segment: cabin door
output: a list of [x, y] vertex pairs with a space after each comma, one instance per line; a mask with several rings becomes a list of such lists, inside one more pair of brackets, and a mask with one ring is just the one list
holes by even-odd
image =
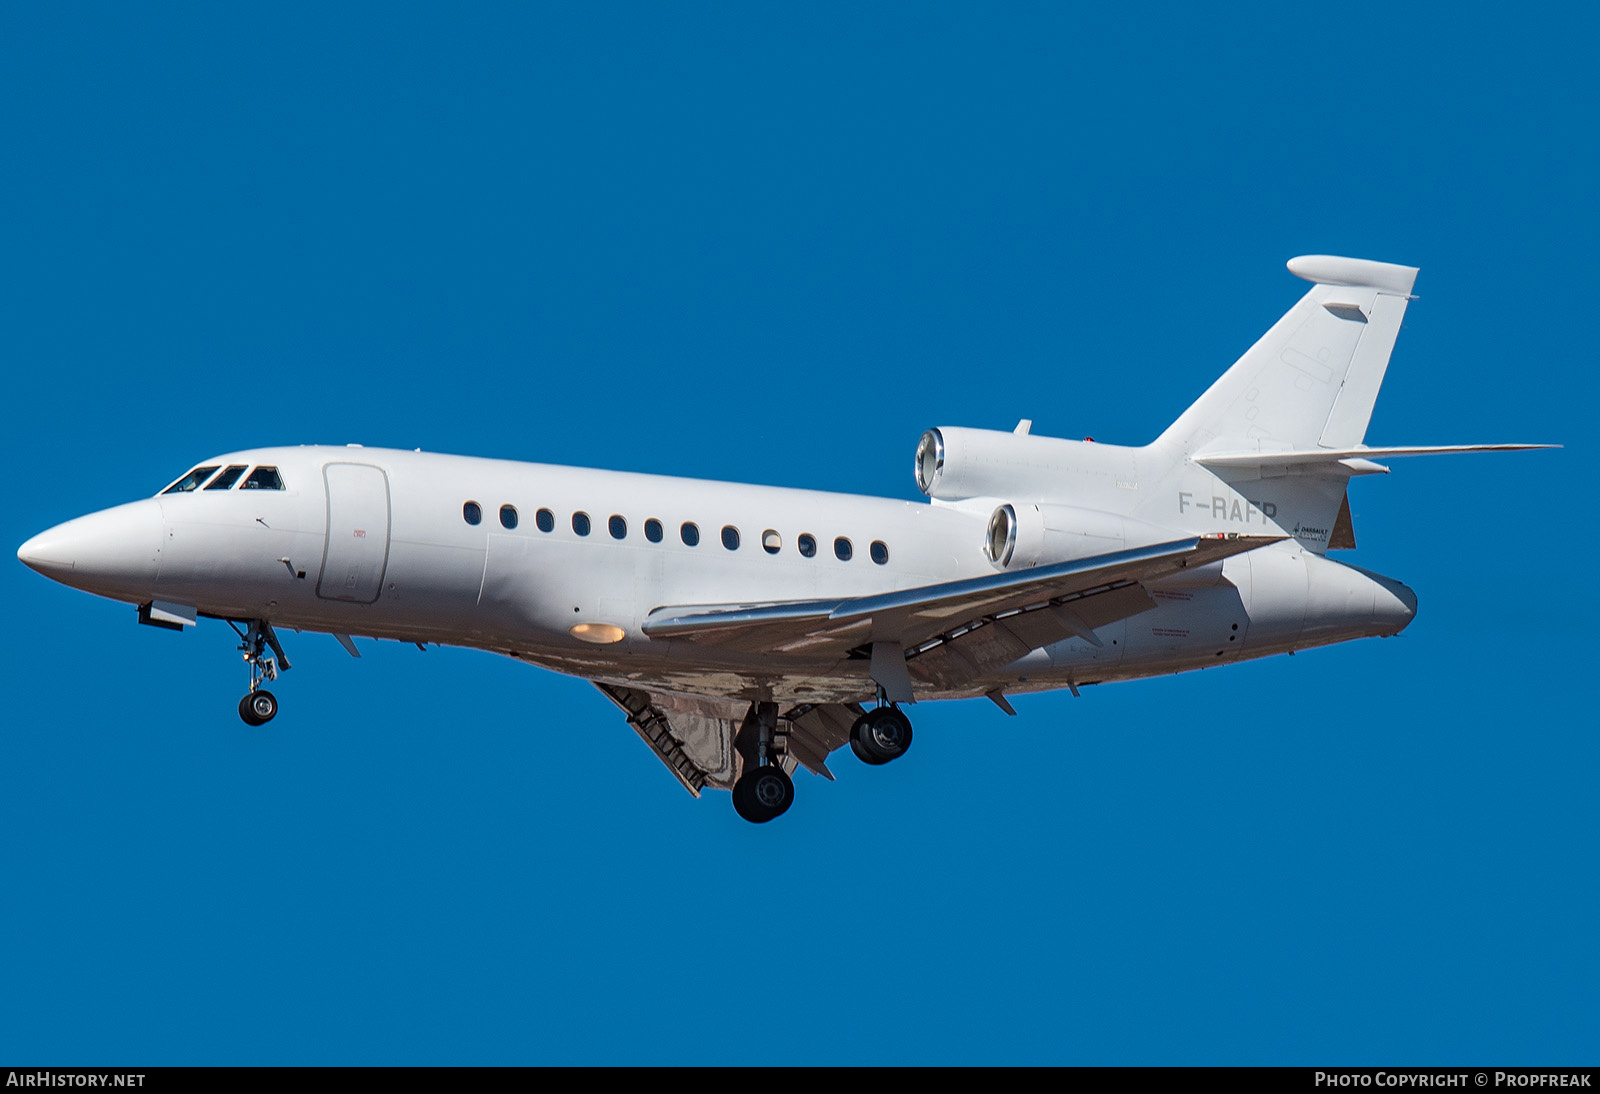
[[316, 594], [322, 598], [363, 604], [375, 602], [381, 592], [389, 548], [390, 502], [387, 477], [380, 468], [352, 463], [330, 463], [324, 469], [327, 494], [327, 528], [325, 552]]

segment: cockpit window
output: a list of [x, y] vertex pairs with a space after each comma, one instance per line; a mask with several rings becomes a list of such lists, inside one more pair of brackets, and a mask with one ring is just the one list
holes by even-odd
[[187, 492], [194, 491], [203, 483], [217, 470], [219, 465], [209, 465], [198, 467], [162, 492], [164, 493]]
[[252, 471], [240, 489], [284, 490], [277, 467], [261, 466]]
[[226, 490], [233, 486], [243, 472], [247, 469], [248, 465], [231, 465], [206, 486], [205, 490]]

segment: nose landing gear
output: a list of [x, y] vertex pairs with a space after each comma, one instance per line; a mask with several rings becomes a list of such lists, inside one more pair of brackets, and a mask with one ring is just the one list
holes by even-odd
[[242, 721], [252, 726], [259, 726], [271, 721], [278, 713], [278, 703], [275, 696], [261, 685], [266, 681], [275, 680], [280, 670], [287, 671], [291, 666], [270, 624], [264, 620], [249, 620], [247, 632], [230, 619], [228, 624], [240, 635], [243, 658], [249, 668], [249, 692], [240, 700], [238, 711]]

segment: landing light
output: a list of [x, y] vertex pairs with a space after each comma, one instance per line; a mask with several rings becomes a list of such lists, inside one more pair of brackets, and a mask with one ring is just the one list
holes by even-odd
[[625, 636], [624, 630], [618, 626], [606, 623], [579, 623], [570, 628], [569, 633], [577, 639], [594, 644], [611, 644], [621, 641]]

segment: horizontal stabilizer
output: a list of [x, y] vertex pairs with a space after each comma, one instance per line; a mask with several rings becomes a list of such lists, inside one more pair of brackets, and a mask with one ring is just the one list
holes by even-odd
[[1211, 468], [1245, 468], [1302, 466], [1323, 464], [1334, 465], [1347, 460], [1477, 452], [1517, 451], [1562, 447], [1550, 444], [1496, 444], [1488, 445], [1362, 447], [1338, 449], [1315, 449], [1269, 452], [1225, 453], [1194, 456], [1195, 462]]

